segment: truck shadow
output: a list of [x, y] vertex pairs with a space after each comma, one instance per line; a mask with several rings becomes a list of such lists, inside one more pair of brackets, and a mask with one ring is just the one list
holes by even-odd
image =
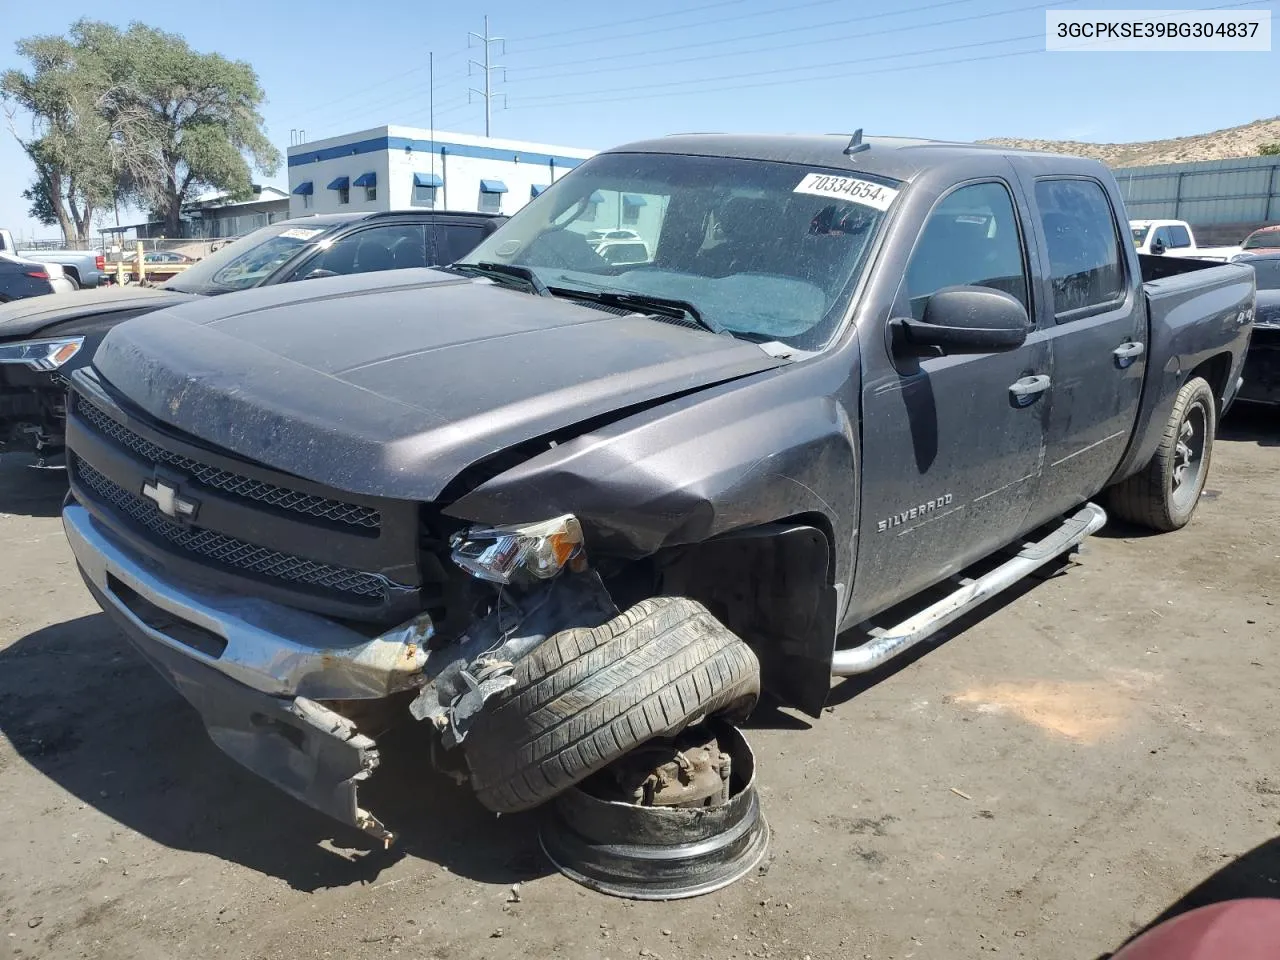
[[1254, 405], [1237, 405], [1232, 408], [1219, 427], [1217, 439], [1232, 442], [1250, 442], [1262, 446], [1280, 446], [1280, 410]]
[[[1190, 911], [1213, 904], [1245, 898], [1280, 899], [1280, 836], [1265, 842], [1235, 859], [1195, 887], [1119, 945], [1117, 951], [1158, 925]], [[1114, 954], [1107, 952], [1096, 959], [1107, 960]]]
[[[1051, 564], [1039, 575], [1032, 575], [1010, 587], [950, 624], [935, 635], [913, 647], [872, 671], [842, 679], [835, 679], [826, 703], [826, 708], [833, 708], [849, 702], [861, 694], [905, 669], [920, 659], [1006, 606], [1015, 602], [1051, 576], [1066, 575], [1066, 566]], [[846, 633], [837, 638], [837, 647], [854, 646], [859, 640]]]
[[25, 454], [9, 453], [0, 455], [0, 513], [38, 517], [56, 517], [60, 512], [62, 503], [68, 488], [65, 472], [60, 470], [47, 471], [31, 469], [34, 458]]
[[279, 878], [303, 892], [368, 882], [405, 857], [418, 857], [478, 882], [508, 884], [550, 874], [553, 869], [540, 854], [533, 815], [495, 816], [480, 806], [469, 790], [431, 772], [425, 742], [409, 736], [381, 738], [383, 765], [361, 790], [361, 802], [400, 836], [389, 851], [364, 834], [311, 810], [235, 764], [210, 742], [195, 711], [136, 655], [104, 615], [93, 615], [40, 629], [0, 651], [0, 730], [29, 764], [84, 803], [165, 847], [206, 853]]

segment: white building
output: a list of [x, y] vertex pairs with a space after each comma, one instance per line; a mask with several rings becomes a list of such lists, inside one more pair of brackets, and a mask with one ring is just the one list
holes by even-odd
[[336, 137], [304, 143], [288, 148], [290, 216], [360, 210], [372, 211], [417, 207], [512, 214], [546, 187], [596, 151], [438, 131], [396, 126], [383, 126]]

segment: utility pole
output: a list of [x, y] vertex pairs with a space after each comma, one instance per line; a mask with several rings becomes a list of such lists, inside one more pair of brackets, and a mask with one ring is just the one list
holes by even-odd
[[[489, 32], [488, 16], [484, 16], [484, 36], [469, 31], [468, 38], [468, 48], [470, 48], [472, 38], [482, 43], [484, 50], [484, 63], [469, 59], [468, 76], [471, 76], [471, 66], [476, 67], [484, 72], [484, 91], [469, 88], [467, 102], [471, 103], [471, 93], [483, 97], [485, 102], [485, 137], [490, 136], [491, 124], [491, 103], [494, 95], [491, 84], [492, 72], [499, 69], [503, 70], [503, 81], [506, 79], [505, 68], [491, 63], [490, 53], [492, 44], [501, 42], [503, 55], [505, 55], [505, 39], [501, 37], [490, 37]], [[505, 102], [505, 94], [496, 94], [503, 97]]]

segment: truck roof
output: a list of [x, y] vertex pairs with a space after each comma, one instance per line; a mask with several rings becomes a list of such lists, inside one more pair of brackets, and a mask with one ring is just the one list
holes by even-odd
[[1075, 156], [1017, 149], [994, 145], [942, 141], [904, 137], [866, 137], [862, 141], [867, 147], [850, 155], [844, 152], [851, 139], [851, 134], [805, 135], [751, 135], [708, 133], [674, 135], [630, 143], [604, 152], [611, 153], [660, 153], [765, 160], [805, 165], [846, 168], [908, 182], [921, 171], [964, 161], [980, 155], [1023, 155], [1060, 160], [1064, 170], [1096, 171], [1104, 165], [1099, 161]]

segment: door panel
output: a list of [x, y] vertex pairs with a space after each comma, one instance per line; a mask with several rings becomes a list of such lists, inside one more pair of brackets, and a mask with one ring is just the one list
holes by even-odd
[[[862, 516], [854, 594], [858, 609], [878, 610], [945, 577], [1016, 538], [1024, 529], [1029, 510], [1037, 495], [1049, 391], [1038, 378], [1050, 377], [1051, 352], [1045, 336], [1033, 330], [1022, 347], [1005, 353], [898, 360], [897, 369], [876, 374], [865, 365], [862, 401]], [[996, 287], [1028, 304], [1028, 274], [1021, 222], [1006, 184], [991, 182], [963, 185], [942, 198], [931, 211], [912, 254], [893, 315], [921, 317], [930, 295], [943, 286], [962, 284]], [[885, 345], [864, 342], [863, 356]]]
[[1127, 276], [1123, 234], [1104, 188], [1097, 181], [1086, 179], [1041, 179], [1034, 184], [1039, 226], [1044, 235], [1044, 268], [1054, 295], [1041, 305], [1052, 346], [1053, 364], [1044, 471], [1039, 502], [1040, 520], [1062, 513], [1096, 495], [1123, 457], [1137, 413], [1146, 365], [1145, 313], [1137, 283]]

